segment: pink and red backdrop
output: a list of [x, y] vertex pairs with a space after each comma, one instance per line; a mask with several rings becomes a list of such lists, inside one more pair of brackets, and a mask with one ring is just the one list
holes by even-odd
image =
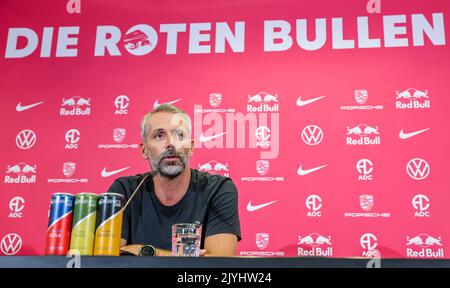
[[[239, 209], [243, 239], [239, 244], [239, 256], [293, 256], [370, 257], [376, 249], [383, 257], [406, 258], [449, 258], [450, 246], [448, 161], [450, 157], [448, 77], [450, 69], [450, 51], [447, 45], [449, 4], [445, 1], [380, 1], [380, 13], [370, 13], [364, 1], [178, 1], [82, 1], [80, 7], [67, 1], [2, 1], [0, 24], [0, 66], [2, 150], [0, 160], [0, 225], [1, 255], [43, 255], [50, 196], [56, 192], [105, 192], [115, 178], [149, 171], [149, 165], [139, 156], [140, 120], [157, 103], [173, 102], [191, 115], [196, 148], [190, 167], [230, 175], [239, 190]], [[326, 42], [309, 51], [296, 42], [297, 19], [307, 19], [309, 41], [321, 34]], [[101, 27], [121, 38], [115, 48], [96, 55], [95, 46], [101, 46]], [[169, 33], [163, 31], [166, 24], [178, 24], [176, 51], [168, 52]], [[240, 45], [227, 43], [221, 52], [220, 36], [233, 35], [243, 23]], [[288, 25], [293, 44], [279, 48], [287, 38], [270, 41]], [[315, 19], [325, 19], [326, 33], [315, 33]], [[364, 26], [368, 29], [372, 45], [364, 49]], [[13, 41], [18, 28], [25, 28], [30, 38], [19, 36]], [[64, 31], [70, 31], [72, 41], [64, 39]], [[33, 51], [21, 54], [17, 52], [27, 47]], [[350, 42], [338, 40], [340, 32]], [[270, 31], [271, 24], [280, 26]]]

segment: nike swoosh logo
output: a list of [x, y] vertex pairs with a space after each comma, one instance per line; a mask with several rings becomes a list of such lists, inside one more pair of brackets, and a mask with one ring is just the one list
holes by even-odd
[[400, 131], [399, 136], [400, 139], [407, 139], [411, 137], [415, 136], [424, 132], [430, 129], [431, 128], [427, 128], [425, 129], [409, 133], [404, 133], [403, 129]]
[[227, 133], [227, 131], [222, 133], [221, 133], [210, 136], [204, 136], [203, 133], [201, 134], [199, 138], [200, 142], [206, 142], [219, 137]]
[[30, 109], [39, 105], [45, 102], [43, 102], [42, 100], [42, 102], [38, 102], [33, 104], [22, 106], [21, 102], [18, 103], [16, 107], [16, 111], [19, 112], [20, 112]]
[[168, 102], [159, 104], [158, 102], [158, 98], [154, 103], [154, 108], [156, 108], [163, 104], [173, 104], [178, 102], [182, 100], [181, 99], [177, 99], [173, 101]]
[[299, 176], [303, 176], [311, 173], [323, 168], [327, 166], [329, 164], [326, 164], [315, 168], [309, 169], [303, 169], [301, 164], [300, 167], [298, 169], [297, 173]]
[[298, 98], [296, 102], [296, 105], [300, 107], [305, 106], [321, 99], [325, 97], [326, 96], [321, 96], [319, 97], [303, 101], [300, 96], [299, 98]]
[[252, 206], [251, 201], [250, 201], [247, 206], [247, 211], [251, 212], [261, 209], [274, 203], [278, 201], [276, 200], [274, 201], [258, 205], [253, 205]]
[[105, 178], [108, 177], [112, 176], [116, 174], [124, 171], [130, 168], [131, 167], [127, 167], [119, 169], [112, 171], [106, 171], [105, 167], [101, 172], [101, 176]]

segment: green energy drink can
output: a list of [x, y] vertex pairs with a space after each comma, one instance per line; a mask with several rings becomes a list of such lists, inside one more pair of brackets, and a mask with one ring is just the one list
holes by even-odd
[[95, 234], [96, 221], [97, 205], [98, 195], [91, 193], [79, 193], [75, 198], [74, 211], [70, 246], [70, 250], [69, 253], [73, 254], [88, 255], [92, 257], [93, 253]]
[[123, 215], [122, 208], [124, 200], [123, 195], [115, 193], [104, 193], [99, 196], [97, 211], [97, 224], [95, 237], [94, 254], [96, 256], [120, 256], [120, 246], [122, 227], [122, 219]]

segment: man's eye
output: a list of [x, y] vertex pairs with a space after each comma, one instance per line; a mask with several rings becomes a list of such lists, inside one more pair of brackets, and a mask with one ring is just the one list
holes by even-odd
[[182, 131], [179, 131], [175, 132], [176, 137], [180, 140], [183, 140], [184, 138], [184, 133]]
[[154, 135], [153, 138], [153, 139], [158, 140], [162, 139], [164, 136], [162, 133], [158, 133]]

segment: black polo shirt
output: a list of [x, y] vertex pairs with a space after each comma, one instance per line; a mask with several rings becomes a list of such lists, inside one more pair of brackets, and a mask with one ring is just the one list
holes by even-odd
[[[202, 225], [202, 233], [201, 246], [203, 250], [205, 237], [221, 233], [230, 233], [236, 235], [241, 241], [240, 223], [238, 213], [238, 195], [236, 187], [230, 178], [209, 174], [191, 168], [191, 178], [187, 192], [179, 202], [172, 206], [166, 206], [161, 203], [154, 192], [154, 183], [151, 175], [147, 178], [124, 212], [122, 228], [122, 238], [127, 240], [127, 245], [136, 244], [150, 244], [162, 249], [171, 250], [171, 228], [174, 223], [196, 223]], [[117, 178], [111, 186], [108, 191], [123, 194], [126, 202], [146, 174], [140, 174], [134, 176]]]

